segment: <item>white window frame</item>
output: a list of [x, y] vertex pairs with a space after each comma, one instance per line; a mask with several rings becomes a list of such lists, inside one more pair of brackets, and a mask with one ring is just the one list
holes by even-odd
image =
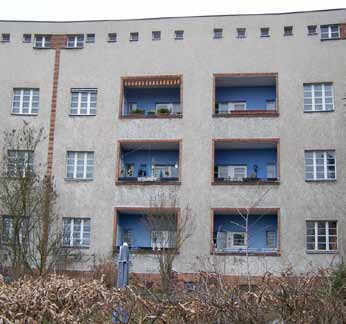
[[[51, 48], [51, 35], [35, 35], [35, 38], [34, 47], [39, 48]], [[40, 40], [39, 42], [37, 38], [42, 38], [41, 42]], [[41, 43], [41, 45], [38, 45], [38, 43]], [[49, 41], [48, 39], [49, 37]]]
[[[304, 91], [304, 112], [313, 112], [330, 111], [334, 111], [334, 95], [333, 84], [331, 83], [307, 83], [303, 85]], [[322, 97], [317, 97], [315, 94], [317, 86], [321, 86]], [[331, 95], [329, 96], [326, 95], [326, 90], [327, 92], [326, 86], [330, 86]], [[321, 99], [323, 103], [319, 104], [316, 104], [316, 99]], [[316, 107], [318, 105], [322, 105], [322, 110], [317, 110]], [[311, 104], [305, 104], [305, 100], [310, 100], [311, 98]], [[327, 109], [325, 105], [332, 105], [332, 109]], [[326, 103], [326, 99], [331, 99], [331, 103]], [[311, 106], [311, 110], [305, 108], [308, 106]], [[306, 95], [310, 95], [311, 93], [311, 97]], [[311, 87], [310, 89], [307, 87]], [[311, 88], [311, 92], [310, 94], [310, 90]]]
[[83, 48], [84, 46], [84, 35], [82, 34], [78, 34], [74, 35], [67, 35], [66, 46], [66, 48]]
[[[11, 113], [17, 115], [38, 115], [39, 110], [39, 95], [40, 93], [38, 88], [14, 88], [13, 90], [13, 94], [11, 108]], [[24, 100], [24, 95], [28, 90], [29, 92], [29, 96], [28, 107], [24, 107], [24, 102], [28, 102]], [[14, 107], [15, 102], [16, 103], [19, 102], [19, 107]], [[33, 103], [37, 103], [37, 107], [33, 107]], [[19, 101], [14, 99], [19, 96]], [[28, 112], [24, 112], [24, 109], [28, 109]], [[15, 109], [19, 110], [19, 112], [14, 112]], [[38, 99], [34, 101], [34, 97], [37, 97]]]
[[[91, 235], [91, 223], [90, 218], [64, 218], [63, 221], [63, 233], [65, 233], [65, 228], [66, 224], [65, 221], [69, 221], [70, 222], [66, 225], [69, 226], [70, 230], [69, 244], [65, 244], [65, 241], [63, 245], [63, 246], [68, 247], [90, 247]], [[79, 245], [75, 244], [74, 231], [74, 221], [77, 219], [81, 221], [80, 226], [80, 232], [79, 239], [81, 243]], [[89, 234], [89, 244], [84, 244], [85, 239], [84, 236], [85, 234]], [[84, 223], [89, 222], [89, 225], [90, 231], [88, 232], [84, 230], [86, 224]], [[65, 237], [63, 237], [63, 242], [65, 239]]]
[[[150, 234], [151, 240], [151, 246], [153, 250], [156, 249], [168, 248], [172, 248], [176, 246], [176, 236], [177, 232], [175, 231], [153, 230], [155, 231], [151, 231], [151, 236]], [[156, 240], [154, 239], [156, 236]]]
[[[26, 171], [30, 169], [33, 174], [34, 172], [34, 152], [29, 150], [8, 150], [7, 163], [8, 163], [7, 167], [7, 171], [9, 175], [10, 176], [14, 176], [14, 177], [18, 176], [17, 173], [19, 171], [21, 172], [21, 176], [24, 177], [26, 176]], [[25, 164], [22, 169], [20, 165], [18, 165], [20, 158], [21, 160], [24, 156], [25, 162]], [[14, 173], [10, 173], [9, 163], [10, 164], [14, 164]], [[15, 154], [15, 156], [13, 160], [11, 160], [10, 156], [10, 152]], [[23, 157], [18, 156], [19, 154], [23, 154]]]
[[[233, 101], [229, 102], [219, 102], [218, 105], [218, 113], [229, 113], [233, 111], [243, 111], [247, 110], [247, 102], [245, 101]], [[243, 109], [235, 109], [235, 108], [237, 105], [241, 105]], [[219, 109], [222, 104], [223, 108]]]
[[[232, 249], [246, 249], [247, 247], [247, 234], [246, 232], [228, 231], [227, 234], [226, 243], [226, 247]], [[244, 236], [244, 244], [242, 245], [238, 245], [234, 244], [234, 236], [236, 235], [240, 235]]]
[[[320, 28], [321, 36], [321, 40], [330, 39], [339, 39], [340, 37], [340, 25], [334, 24], [330, 25], [321, 25]], [[334, 30], [332, 33], [332, 29], [333, 27], [337, 27], [337, 35], [336, 37], [332, 35], [336, 32]], [[322, 32], [323, 27], [324, 28], [327, 28], [327, 33]], [[325, 37], [326, 36], [328, 37]]]
[[[92, 180], [94, 175], [94, 152], [88, 151], [67, 151], [66, 158], [66, 179], [71, 180]], [[77, 167], [78, 165], [78, 155], [82, 155], [84, 160], [83, 165], [83, 175], [82, 177], [78, 177]], [[72, 162], [73, 160], [73, 165], [71, 164], [69, 165], [73, 166], [73, 172], [72, 177], [68, 175], [69, 159], [69, 155], [70, 153], [73, 157]], [[88, 161], [89, 160], [93, 161], [91, 165], [88, 166], [92, 168], [92, 173], [91, 177], [87, 177], [87, 173]], [[92, 159], [88, 159], [88, 155], [92, 157]]]
[[[276, 164], [272, 163], [268, 163], [266, 166], [266, 172], [267, 178], [277, 178], [277, 171]], [[271, 171], [273, 175], [274, 176], [270, 177], [268, 176]], [[272, 170], [267, 170], [270, 168], [272, 168]]]
[[[155, 177], [160, 178], [160, 171], [161, 173], [162, 171], [163, 175], [161, 178], [170, 178], [174, 177], [174, 173], [175, 167], [174, 165], [153, 165], [152, 168], [152, 176]], [[167, 171], [169, 175], [167, 177], [165, 174]], [[154, 175], [157, 173], [158, 171], [158, 175]]]
[[[80, 89], [74, 88], [72, 89], [71, 90], [71, 96], [70, 111], [70, 115], [77, 116], [95, 116], [96, 114], [97, 102], [97, 89], [93, 88], [87, 89]], [[82, 95], [86, 93], [87, 95], [87, 107], [81, 107], [82, 99]], [[73, 99], [73, 94], [78, 94], [77, 107], [72, 107]], [[96, 99], [95, 100], [95, 108], [90, 106], [92, 105], [91, 96], [93, 95], [95, 95]], [[81, 113], [81, 110], [85, 110], [86, 108], [86, 113]], [[72, 110], [76, 110], [77, 108], [77, 113], [73, 113]], [[95, 113], [90, 111], [95, 110]]]
[[[310, 252], [330, 252], [330, 251], [334, 252], [338, 251], [338, 222], [334, 220], [327, 220], [329, 221], [321, 220], [317, 221], [311, 220], [313, 221], [307, 221], [306, 224], [306, 250]], [[336, 224], [336, 235], [330, 235], [329, 232], [329, 223], [331, 222], [335, 222]], [[321, 236], [325, 236], [325, 241], [326, 249], [319, 249], [318, 245], [319, 241], [318, 238]], [[320, 223], [323, 222], [324, 224], [325, 235], [319, 235], [318, 230], [318, 223]], [[336, 238], [336, 249], [330, 249], [329, 242], [330, 244], [330, 238], [332, 237], [335, 236]], [[308, 249], [307, 245], [309, 236], [314, 238], [314, 248], [312, 249]], [[308, 224], [311, 223], [314, 225], [314, 235], [308, 235], [307, 230], [308, 232]]]
[[[336, 180], [337, 176], [336, 173], [336, 157], [335, 150], [318, 151], [312, 151], [306, 150], [304, 155], [305, 165], [305, 180], [308, 181], [331, 181]], [[317, 167], [323, 166], [324, 170], [323, 172], [324, 176], [323, 178], [318, 178], [317, 175]], [[334, 171], [335, 177], [333, 178], [329, 178], [328, 175], [328, 166], [332, 166], [334, 167]], [[317, 161], [317, 153], [323, 153], [323, 165], [318, 165], [316, 159]], [[311, 179], [307, 177], [307, 173], [311, 173], [312, 172], [307, 172], [307, 167], [312, 167], [313, 172], [313, 179]], [[334, 158], [334, 164], [328, 164], [328, 154], [333, 154]], [[312, 152], [312, 164], [307, 164], [307, 154], [311, 154]]]
[[[219, 178], [223, 178], [228, 179], [234, 181], [241, 181], [244, 179], [242, 178], [247, 178], [247, 165], [219, 165], [218, 168], [217, 173], [217, 177]], [[244, 176], [242, 177], [235, 177], [236, 172], [235, 172], [238, 167], [238, 169], [242, 168], [243, 169], [242, 171]], [[226, 176], [222, 176], [223, 172]]]
[[[266, 248], [271, 249], [277, 249], [277, 231], [273, 230], [267, 230], [266, 233]], [[271, 245], [267, 243], [271, 240], [273, 241], [273, 246], [269, 246]]]

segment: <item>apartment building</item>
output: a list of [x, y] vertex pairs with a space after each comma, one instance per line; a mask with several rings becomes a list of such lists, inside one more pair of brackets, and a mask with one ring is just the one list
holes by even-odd
[[345, 112], [346, 80], [346, 9], [278, 14], [215, 16], [108, 21], [50, 22], [0, 21], [0, 65], [1, 131], [21, 127], [23, 119], [35, 128], [44, 127], [47, 138], [39, 147], [35, 157], [23, 152], [11, 152], [13, 162], [29, 158], [33, 166], [54, 177], [66, 249], [76, 250], [76, 257], [69, 269], [87, 270], [101, 258], [115, 256], [122, 242], [129, 242], [132, 254], [132, 272], [151, 273], [159, 272], [154, 250], [166, 244], [164, 238], [173, 237], [170, 244], [174, 244], [174, 228], [149, 230], [143, 221], [153, 210], [153, 198], [165, 196], [167, 200], [160, 213], [175, 213], [178, 225], [188, 207], [192, 215], [191, 236], [180, 249], [173, 268], [180, 273], [192, 273], [202, 270], [214, 270], [215, 264], [225, 275], [241, 275], [247, 272], [247, 258], [252, 275], [260, 275], [267, 271], [277, 272], [289, 266], [298, 271], [334, 264], [345, 254], [346, 208], [346, 116]]

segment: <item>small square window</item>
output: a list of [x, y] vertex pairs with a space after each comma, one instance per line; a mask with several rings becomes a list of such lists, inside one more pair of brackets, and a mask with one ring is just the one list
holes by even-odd
[[139, 33], [137, 32], [133, 32], [131, 33], [130, 34], [130, 41], [138, 41], [139, 39]]
[[223, 29], [219, 28], [215, 29], [214, 30], [214, 39], [219, 39], [223, 37]]
[[175, 38], [176, 40], [180, 40], [184, 39], [184, 31], [182, 30], [176, 30], [175, 33]]
[[117, 42], [117, 33], [108, 33], [108, 42]]
[[87, 34], [86, 37], [86, 42], [89, 43], [95, 43], [95, 34]]
[[237, 38], [245, 38], [246, 36], [246, 28], [237, 28]]
[[315, 25], [311, 25], [307, 26], [308, 31], [308, 35], [316, 35], [317, 33], [317, 26]]
[[152, 34], [152, 40], [160, 40], [161, 38], [161, 31], [153, 31]]
[[32, 41], [32, 35], [30, 34], [23, 34], [23, 43], [31, 43]]
[[269, 28], [261, 28], [260, 31], [260, 36], [263, 37], [267, 37], [271, 36], [269, 34]]
[[8, 33], [3, 33], [1, 39], [1, 40], [3, 43], [8, 42], [10, 42], [10, 34]]
[[284, 29], [284, 36], [292, 36], [293, 34], [293, 26], [285, 26]]

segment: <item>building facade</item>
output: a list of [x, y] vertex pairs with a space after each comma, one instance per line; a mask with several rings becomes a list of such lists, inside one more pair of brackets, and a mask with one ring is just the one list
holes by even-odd
[[291, 265], [298, 271], [328, 266], [338, 261], [345, 251], [346, 212], [346, 116], [345, 112], [346, 78], [346, 9], [280, 14], [166, 18], [116, 21], [56, 22], [0, 21], [0, 87], [1, 109], [0, 127], [2, 131], [21, 127], [24, 119], [34, 127], [44, 127], [47, 136], [34, 158], [34, 167], [43, 164], [42, 171], [53, 177], [58, 194], [58, 206], [64, 228], [64, 245], [80, 252], [70, 269], [88, 270], [94, 262], [114, 255], [124, 240], [130, 244], [133, 260], [132, 271], [140, 273], [159, 272], [154, 250], [174, 243], [175, 228], [149, 229], [143, 220], [154, 209], [153, 200], [164, 196], [165, 203], [160, 204], [163, 214], [173, 211], [177, 218], [176, 225], [185, 217], [188, 208], [192, 221], [189, 230], [191, 235], [181, 248], [173, 268], [180, 273], [190, 273], [217, 268], [226, 275], [241, 275], [248, 272], [247, 261], [252, 275], [260, 275], [267, 271], [277, 273]]

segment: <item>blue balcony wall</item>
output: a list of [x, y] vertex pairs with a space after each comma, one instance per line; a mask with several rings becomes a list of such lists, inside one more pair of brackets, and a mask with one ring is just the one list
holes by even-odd
[[220, 149], [215, 149], [215, 166], [222, 165], [247, 165], [247, 177], [254, 171], [252, 166], [256, 165], [258, 166], [257, 175], [258, 178], [267, 178], [267, 172], [266, 168], [268, 164], [273, 164], [277, 165], [277, 153], [276, 149], [234, 149], [230, 150]]
[[266, 110], [266, 100], [276, 100], [276, 86], [259, 86], [257, 87], [216, 87], [216, 102], [228, 102], [247, 101], [247, 110]]
[[[179, 150], [133, 150], [131, 151], [122, 151], [121, 156], [123, 160], [124, 164], [132, 163], [134, 164], [134, 177], [138, 177], [138, 171], [144, 169], [148, 177], [152, 176], [152, 165], [178, 165], [179, 161]], [[178, 175], [178, 168], [177, 171], [177, 177]]]
[[[277, 233], [277, 215], [249, 215], [249, 228], [248, 232], [249, 244], [248, 249], [263, 249], [268, 248], [266, 245], [266, 231], [274, 231]], [[214, 219], [214, 233], [218, 232], [219, 230], [224, 231], [245, 232], [245, 220], [239, 215], [219, 215], [215, 214]]]
[[146, 111], [155, 110], [156, 104], [159, 103], [180, 103], [180, 88], [129, 88], [125, 90], [124, 111], [125, 115], [129, 113], [129, 109], [128, 104], [131, 103], [137, 103], [138, 108]]
[[142, 214], [135, 214], [137, 213], [130, 214], [126, 214], [118, 213], [118, 224], [121, 229], [120, 233], [120, 238], [117, 238], [117, 243], [123, 244], [123, 229], [132, 230], [132, 247], [151, 247], [151, 240], [149, 228], [146, 223], [145, 218]]

